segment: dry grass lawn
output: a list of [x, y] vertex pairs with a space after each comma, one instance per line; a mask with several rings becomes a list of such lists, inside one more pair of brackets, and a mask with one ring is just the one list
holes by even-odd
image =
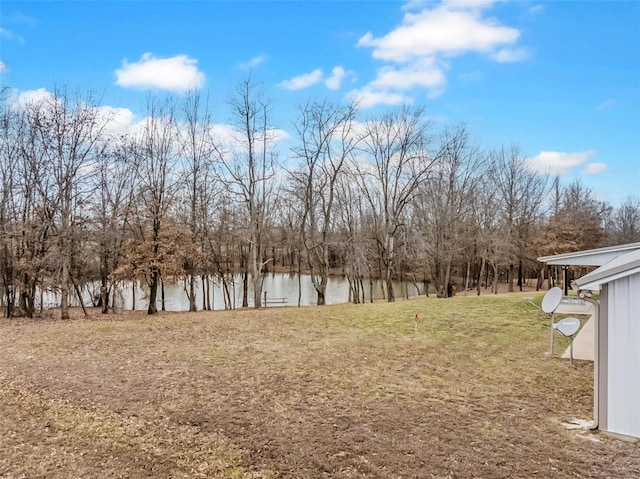
[[[532, 478], [640, 478], [640, 447], [596, 433], [566, 430], [560, 422], [592, 418], [592, 363], [577, 361], [573, 369], [566, 360], [548, 358], [548, 318], [524, 301], [521, 294], [445, 299], [422, 298], [394, 303], [221, 312], [167, 313], [151, 317], [137, 312], [67, 321], [0, 321], [0, 478], [198, 478]], [[418, 335], [414, 334], [413, 317], [419, 313]], [[555, 353], [563, 351], [560, 339]]]

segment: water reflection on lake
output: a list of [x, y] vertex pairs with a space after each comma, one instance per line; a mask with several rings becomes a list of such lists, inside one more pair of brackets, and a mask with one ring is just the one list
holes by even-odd
[[[317, 295], [313, 287], [310, 275], [301, 275], [299, 279], [297, 274], [270, 273], [264, 276], [263, 293], [266, 291], [268, 299], [284, 299], [284, 302], [271, 304], [282, 306], [302, 306], [315, 304], [317, 300]], [[176, 284], [165, 284], [165, 306], [167, 311], [188, 311], [189, 305], [183, 281]], [[349, 301], [349, 283], [345, 277], [333, 276], [329, 278], [326, 293], [326, 304], [332, 304], [344, 303]], [[128, 284], [119, 289], [116, 301], [117, 306], [124, 309], [133, 309], [133, 294], [132, 285]], [[395, 281], [394, 286], [396, 297], [411, 296], [423, 293], [423, 285], [419, 282], [420, 291], [411, 283]], [[213, 309], [218, 310], [225, 308], [222, 287], [219, 283], [211, 281], [210, 298]], [[136, 300], [135, 309], [148, 309], [148, 287], [143, 283], [137, 285], [135, 294]], [[235, 307], [242, 307], [242, 275], [236, 275], [233, 285], [229, 285], [231, 297], [235, 297]], [[202, 310], [203, 298], [202, 284], [199, 277], [196, 282], [196, 303], [198, 310]], [[380, 281], [374, 280], [373, 291], [374, 299], [383, 299]], [[370, 284], [368, 278], [363, 284], [365, 291], [365, 300], [369, 301]], [[253, 306], [253, 289], [249, 277], [249, 307]], [[161, 306], [159, 288], [158, 295], [158, 310]]]

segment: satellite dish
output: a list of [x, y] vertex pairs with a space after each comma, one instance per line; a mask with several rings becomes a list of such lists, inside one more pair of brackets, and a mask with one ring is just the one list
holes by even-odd
[[562, 298], [562, 290], [558, 287], [554, 287], [547, 292], [543, 298], [541, 307], [542, 311], [548, 314], [552, 313], [556, 310], [560, 303]]
[[555, 324], [555, 328], [563, 335], [567, 337], [573, 336], [579, 330], [580, 326], [580, 320], [574, 317], [570, 317], [561, 320]]

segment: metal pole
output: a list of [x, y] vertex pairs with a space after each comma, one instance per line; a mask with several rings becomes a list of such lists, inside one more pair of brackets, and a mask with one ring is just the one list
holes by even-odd
[[573, 336], [571, 337], [570, 348], [570, 363], [572, 367], [573, 365]]
[[568, 297], [568, 289], [569, 285], [568, 278], [568, 268], [567, 264], [562, 266], [563, 270], [563, 276], [564, 280], [563, 281], [564, 291], [564, 295]]
[[600, 392], [600, 329], [601, 325], [600, 320], [600, 303], [592, 298], [587, 296], [580, 295], [581, 298], [594, 306], [594, 312], [593, 316], [596, 320], [595, 329], [595, 335], [594, 339], [595, 343], [594, 366], [594, 390], [593, 411], [594, 419], [593, 424], [589, 429], [594, 429], [598, 428], [599, 422]]
[[554, 313], [550, 313], [551, 323], [550, 325], [551, 327], [550, 334], [550, 357], [553, 357], [554, 347]]

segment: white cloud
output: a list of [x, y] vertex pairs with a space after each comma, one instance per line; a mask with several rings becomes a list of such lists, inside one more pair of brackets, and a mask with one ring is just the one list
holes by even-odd
[[494, 53], [490, 54], [490, 59], [491, 58], [498, 63], [509, 63], [518, 62], [526, 59], [529, 57], [529, 53], [527, 49], [522, 47], [520, 48], [511, 49], [509, 48], [505, 48], [501, 49]]
[[[228, 159], [232, 158], [236, 154], [241, 154], [246, 153], [247, 146], [246, 133], [232, 125], [223, 123], [218, 123], [211, 126], [211, 136], [214, 142], [218, 145], [223, 156]], [[290, 134], [284, 130], [275, 128], [266, 130], [266, 136], [268, 147], [273, 147], [290, 138]], [[262, 138], [265, 132], [257, 132], [258, 140], [256, 146], [260, 152], [262, 148]]]
[[370, 32], [359, 39], [358, 46], [373, 47], [373, 57], [384, 60], [398, 62], [406, 62], [418, 57], [438, 55], [459, 55], [470, 51], [489, 52], [502, 45], [514, 44], [520, 38], [520, 33], [517, 29], [500, 25], [493, 19], [482, 18], [480, 10], [476, 8], [466, 10], [450, 7], [445, 4], [433, 9], [427, 9], [417, 13], [406, 13], [401, 26], [379, 38], [374, 38]]
[[331, 76], [325, 78], [322, 69], [318, 68], [311, 72], [296, 76], [288, 80], [283, 81], [279, 83], [279, 86], [289, 90], [298, 90], [310, 87], [324, 81], [326, 87], [331, 90], [338, 90], [341, 88], [342, 82], [345, 78], [350, 77], [355, 80], [355, 72], [345, 70], [344, 67], [338, 65], [333, 68]]
[[[136, 123], [137, 118], [131, 110], [127, 108], [114, 107], [107, 105], [90, 107], [95, 111], [95, 116], [96, 124], [99, 128], [103, 128], [103, 133], [107, 142], [112, 142], [122, 135], [129, 133], [136, 132], [143, 122]], [[41, 88], [36, 90], [31, 90], [20, 92], [14, 91], [9, 99], [10, 105], [13, 109], [20, 110], [27, 110], [31, 108], [42, 108], [41, 112], [45, 115], [54, 111], [53, 108], [62, 104], [62, 100], [45, 88]], [[71, 99], [75, 103], [69, 105], [74, 109], [76, 106], [87, 107], [87, 104], [78, 99]]]
[[587, 162], [596, 152], [593, 150], [569, 153], [552, 151], [542, 151], [536, 156], [525, 160], [527, 167], [532, 171], [546, 174], [557, 175], [564, 175], [570, 172], [571, 169]]
[[335, 66], [332, 71], [332, 76], [327, 78], [325, 82], [326, 87], [331, 90], [339, 90], [341, 86], [342, 81], [348, 74], [345, 69], [341, 66]]
[[116, 84], [122, 87], [134, 87], [146, 89], [152, 88], [180, 92], [184, 92], [190, 89], [203, 87], [205, 76], [197, 67], [197, 60], [184, 55], [179, 55], [168, 58], [155, 58], [152, 53], [144, 53], [138, 62], [129, 63], [124, 59], [122, 68], [116, 70]]
[[3, 38], [8, 40], [17, 42], [20, 46], [25, 44], [24, 38], [20, 35], [16, 34], [13, 32], [4, 28], [0, 27], [0, 38]]
[[[490, 7], [498, 1], [503, 1], [501, 0], [442, 0], [440, 3], [452, 9], [481, 9]], [[402, 11], [423, 10], [434, 5], [434, 0], [411, 0], [403, 5]]]
[[451, 8], [474, 9], [479, 9], [491, 7], [495, 3], [501, 0], [445, 0], [441, 3]]
[[598, 105], [597, 108], [598, 110], [602, 111], [611, 107], [615, 105], [616, 104], [616, 100], [614, 99], [608, 99]]
[[8, 71], [8, 69], [5, 63], [1, 61], [0, 62], [0, 73]]
[[387, 89], [410, 90], [417, 86], [439, 91], [446, 85], [446, 78], [444, 74], [443, 67], [437, 64], [434, 58], [426, 57], [417, 60], [400, 69], [390, 66], [379, 69], [375, 80], [371, 82], [371, 86], [383, 89]]
[[354, 89], [347, 94], [347, 98], [358, 103], [358, 107], [363, 110], [378, 105], [385, 105], [394, 106], [413, 103], [413, 98], [404, 94], [385, 90], [381, 90], [373, 88], [370, 86], [366, 86], [361, 89]]
[[235, 127], [231, 125], [227, 124], [214, 124], [211, 128], [211, 133], [213, 140], [217, 143], [221, 143], [224, 141], [234, 137], [238, 133]]
[[23, 109], [29, 106], [36, 106], [42, 104], [53, 104], [55, 101], [54, 95], [45, 88], [41, 88], [36, 90], [29, 90], [18, 93], [14, 93], [10, 98], [10, 102], [13, 108], [19, 109]]
[[285, 130], [277, 128], [267, 130], [267, 137], [270, 142], [277, 144], [282, 142], [291, 138], [290, 134]]
[[422, 10], [423, 9], [427, 7], [431, 2], [432, 4], [431, 0], [408, 0], [402, 7], [402, 11]]
[[283, 81], [278, 85], [288, 90], [298, 90], [307, 88], [321, 82], [323, 78], [322, 69], [315, 69], [317, 70], [294, 77], [289, 80]]
[[[376, 94], [372, 97], [399, 99], [400, 92], [421, 88], [428, 90], [428, 97], [433, 98], [442, 94], [447, 84], [446, 74], [453, 58], [470, 53], [480, 54], [499, 63], [522, 61], [528, 57], [528, 49], [516, 45], [522, 33], [516, 28], [503, 25], [493, 17], [486, 16], [484, 11], [494, 4], [495, 0], [444, 0], [434, 6], [434, 2], [411, 1], [403, 7], [405, 13], [401, 24], [387, 33], [377, 37], [370, 32], [362, 36], [357, 43], [358, 47], [372, 48], [372, 57], [385, 61], [386, 65], [378, 69], [377, 78], [360, 90]], [[373, 106], [376, 102], [364, 102]]]
[[110, 136], [114, 136], [116, 137], [130, 132], [134, 129], [135, 125], [136, 116], [130, 109], [126, 108], [114, 107], [106, 105], [102, 106], [96, 107], [97, 113], [97, 118], [99, 123], [104, 122], [108, 122], [104, 132]]
[[528, 12], [531, 14], [537, 14], [543, 11], [545, 7], [544, 5], [540, 4], [539, 4], [529, 8]]
[[35, 26], [37, 23], [36, 19], [28, 15], [24, 14], [20, 12], [15, 12], [11, 18], [12, 21], [17, 23], [24, 24], [31, 26]]
[[587, 164], [583, 172], [586, 175], [593, 175], [598, 174], [605, 170], [606, 169], [608, 165], [606, 163], [598, 162]]
[[266, 55], [262, 55], [251, 58], [248, 62], [240, 64], [240, 68], [244, 69], [249, 70], [265, 62], [267, 59]]

